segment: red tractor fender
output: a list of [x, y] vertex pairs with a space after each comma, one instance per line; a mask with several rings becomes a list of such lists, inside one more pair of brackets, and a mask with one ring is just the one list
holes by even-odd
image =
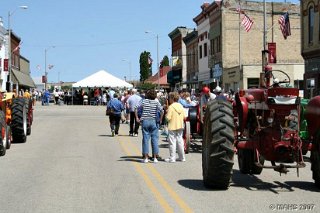
[[247, 98], [238, 96], [240, 95], [238, 94], [240, 93], [236, 93], [235, 98], [235, 106], [234, 104], [235, 109], [234, 111], [235, 115], [234, 116], [238, 118], [238, 130], [242, 135], [246, 122], [247, 124], [248, 110], [248, 103]]

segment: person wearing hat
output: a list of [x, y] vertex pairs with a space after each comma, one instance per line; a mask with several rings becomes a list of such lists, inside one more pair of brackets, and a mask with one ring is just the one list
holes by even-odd
[[214, 90], [215, 95], [216, 95], [215, 99], [218, 100], [228, 101], [227, 100], [227, 99], [223, 92], [222, 93], [222, 88], [219, 86], [217, 86]]
[[202, 88], [201, 99], [201, 106], [204, 107], [205, 107], [210, 100], [214, 100], [216, 97], [216, 95], [210, 92], [210, 89], [206, 86]]

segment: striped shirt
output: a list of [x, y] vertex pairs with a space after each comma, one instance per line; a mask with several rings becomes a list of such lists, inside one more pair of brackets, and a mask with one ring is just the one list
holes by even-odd
[[163, 112], [161, 111], [163, 110], [161, 105], [158, 100], [142, 99], [139, 103], [135, 108], [136, 109], [140, 107], [143, 107], [142, 115], [140, 119], [140, 120], [149, 119], [156, 119], [157, 115], [158, 110], [159, 111]]

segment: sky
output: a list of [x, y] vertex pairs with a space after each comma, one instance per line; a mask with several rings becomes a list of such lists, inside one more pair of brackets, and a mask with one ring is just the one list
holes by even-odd
[[[157, 35], [159, 44], [159, 62], [166, 54], [170, 59], [171, 51], [171, 40], [168, 35], [177, 27], [182, 26], [189, 28], [196, 28], [193, 18], [200, 14], [203, 2], [214, 2], [206, 0], [99, 0], [0, 0], [0, 15], [3, 19], [5, 28], [8, 28], [8, 13], [11, 13], [10, 24], [12, 31], [22, 40], [20, 54], [30, 61], [31, 77], [38, 77], [45, 74], [45, 57], [48, 65], [53, 65], [53, 69], [48, 69], [48, 82], [76, 82], [100, 70], [104, 70], [117, 77], [123, 79], [125, 75], [128, 80], [139, 80], [139, 62], [140, 54], [145, 51], [150, 52], [153, 63], [152, 69], [154, 75], [157, 68]], [[19, 8], [19, 6], [29, 6], [26, 10]]]

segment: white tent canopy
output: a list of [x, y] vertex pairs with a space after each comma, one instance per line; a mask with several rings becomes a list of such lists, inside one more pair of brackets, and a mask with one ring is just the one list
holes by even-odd
[[117, 87], [121, 88], [125, 87], [127, 88], [131, 88], [134, 86], [131, 84], [127, 83], [127, 82], [116, 77], [110, 74], [104, 70], [101, 70], [97, 72], [73, 84], [72, 87], [113, 87], [113, 88]]

